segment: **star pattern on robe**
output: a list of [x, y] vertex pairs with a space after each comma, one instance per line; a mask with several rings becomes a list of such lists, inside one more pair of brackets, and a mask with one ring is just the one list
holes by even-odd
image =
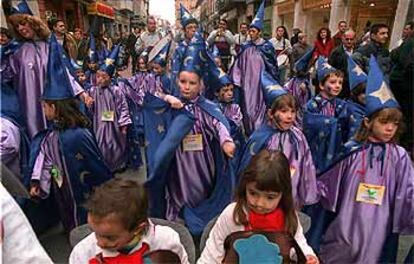
[[165, 130], [165, 129], [163, 125], [159, 124], [157, 128], [158, 133], [160, 134], [166, 131]]
[[394, 99], [394, 97], [392, 93], [390, 91], [387, 84], [386, 85], [385, 81], [382, 81], [382, 83], [380, 89], [376, 90], [376, 91], [369, 94], [371, 96], [378, 98], [381, 102], [383, 104], [389, 100]]
[[108, 66], [113, 64], [115, 60], [110, 58], [106, 58], [105, 61], [105, 65], [107, 65]]
[[353, 71], [357, 76], [361, 76], [360, 75], [364, 74], [364, 73], [361, 68], [357, 65], [352, 69], [352, 73]]
[[83, 160], [84, 158], [82, 154], [81, 153], [77, 153], [75, 156], [76, 159], [79, 160]]

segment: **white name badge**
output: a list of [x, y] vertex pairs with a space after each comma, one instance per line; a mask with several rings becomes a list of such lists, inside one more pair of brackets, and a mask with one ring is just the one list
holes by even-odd
[[200, 134], [195, 134], [193, 135], [187, 135], [183, 140], [183, 150], [186, 151], [201, 151], [203, 150], [202, 135]]
[[115, 112], [113, 111], [103, 111], [102, 114], [101, 121], [108, 122], [113, 122], [115, 118]]
[[381, 205], [384, 197], [385, 190], [385, 186], [379, 185], [368, 184], [364, 183], [360, 183], [358, 187], [356, 199], [356, 201], [366, 203], [378, 205]]

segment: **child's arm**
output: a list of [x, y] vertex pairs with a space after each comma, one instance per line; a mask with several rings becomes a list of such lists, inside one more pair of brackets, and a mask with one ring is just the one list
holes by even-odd
[[220, 145], [222, 147], [223, 151], [228, 157], [233, 158], [235, 150], [236, 147], [228, 129], [219, 121], [217, 119], [213, 118], [213, 128], [215, 132], [219, 139]]
[[52, 161], [48, 159], [45, 153], [45, 149], [46, 147], [43, 140], [41, 148], [35, 162], [32, 173], [31, 178], [30, 195], [34, 197], [38, 197], [45, 198], [49, 195], [52, 176], [50, 172], [52, 168]]
[[116, 89], [116, 106], [118, 118], [118, 125], [120, 128], [122, 133], [126, 134], [127, 126], [131, 124], [132, 122], [130, 115], [129, 108], [124, 93], [120, 90], [122, 89]]
[[303, 229], [298, 217], [298, 227], [294, 238], [303, 252], [306, 257], [307, 261], [306, 263], [309, 264], [318, 264], [319, 262], [317, 257], [313, 250], [308, 244], [306, 239], [303, 233]]

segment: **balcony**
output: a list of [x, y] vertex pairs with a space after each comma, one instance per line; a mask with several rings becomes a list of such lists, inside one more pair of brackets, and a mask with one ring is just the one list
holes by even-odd
[[133, 0], [120, 0], [118, 4], [119, 8], [119, 10], [124, 11], [134, 12], [133, 11]]

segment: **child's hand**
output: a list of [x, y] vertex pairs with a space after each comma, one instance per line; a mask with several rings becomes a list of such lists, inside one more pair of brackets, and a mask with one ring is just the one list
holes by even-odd
[[30, 192], [30, 196], [35, 197], [39, 197], [40, 195], [40, 189], [39, 185], [33, 185], [32, 187], [31, 185]]
[[306, 258], [307, 262], [306, 260], [306, 264], [319, 264], [319, 261], [317, 257], [312, 255], [307, 255]]
[[83, 100], [83, 101], [88, 108], [90, 108], [92, 105], [94, 101], [92, 97], [90, 96], [85, 92], [84, 93], [83, 92], [81, 96]]
[[129, 127], [125, 126], [121, 126], [123, 127], [120, 127], [120, 130], [122, 134], [126, 135], [127, 133], [127, 128]]
[[180, 109], [184, 107], [184, 104], [177, 98], [171, 95], [166, 95], [164, 99], [166, 102], [170, 104], [172, 108], [176, 109]]
[[234, 153], [236, 148], [235, 144], [232, 142], [228, 141], [223, 144], [222, 148], [224, 152], [229, 158], [233, 158], [234, 157]]

